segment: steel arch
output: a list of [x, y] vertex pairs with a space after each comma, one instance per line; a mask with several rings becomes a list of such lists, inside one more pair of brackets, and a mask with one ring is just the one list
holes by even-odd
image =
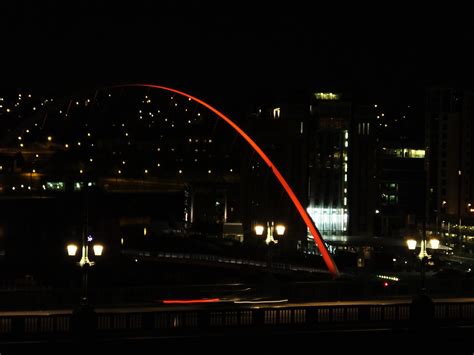
[[328, 251], [322, 237], [315, 224], [296, 196], [292, 189], [277, 168], [270, 159], [256, 143], [253, 139], [249, 136], [233, 121], [221, 112], [209, 104], [200, 99], [189, 94], [169, 87], [151, 84], [136, 84], [124, 84], [111, 86], [107, 88], [117, 88], [138, 87], [162, 90], [178, 94], [196, 102], [205, 107], [214, 113], [228, 124], [246, 140], [265, 162], [278, 180], [293, 203], [314, 238], [314, 240], [322, 255], [324, 261], [329, 270], [335, 277], [339, 277], [339, 271], [334, 261]]

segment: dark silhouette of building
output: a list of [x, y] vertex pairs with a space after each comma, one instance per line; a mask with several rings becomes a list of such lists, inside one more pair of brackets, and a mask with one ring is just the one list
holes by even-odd
[[428, 166], [427, 182], [429, 191], [427, 202], [430, 221], [435, 232], [442, 232], [451, 240], [453, 245], [467, 237], [474, 236], [473, 219], [474, 212], [473, 191], [474, 176], [472, 172], [473, 156], [473, 146], [474, 92], [452, 88], [433, 87], [427, 90], [426, 97], [426, 112], [425, 116], [426, 130], [426, 139]]

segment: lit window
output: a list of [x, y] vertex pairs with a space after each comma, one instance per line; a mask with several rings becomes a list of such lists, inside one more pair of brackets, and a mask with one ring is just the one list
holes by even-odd
[[281, 111], [280, 107], [276, 107], [278, 108], [274, 108], [273, 111], [273, 118], [275, 119], [280, 118]]

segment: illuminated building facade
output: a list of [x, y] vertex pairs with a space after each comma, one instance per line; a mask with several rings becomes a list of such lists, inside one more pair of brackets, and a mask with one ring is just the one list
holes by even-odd
[[310, 105], [310, 113], [308, 147], [308, 211], [319, 227], [323, 235], [332, 236], [348, 234], [349, 210], [349, 158], [350, 142], [349, 135], [352, 112], [352, 102], [339, 93], [317, 92], [312, 95]]
[[427, 90], [425, 115], [428, 176], [427, 181], [429, 192], [427, 201], [429, 217], [435, 231], [442, 231], [445, 236], [453, 237], [457, 240], [474, 237], [474, 198], [473, 151], [474, 93], [470, 91], [447, 88], [434, 87]]

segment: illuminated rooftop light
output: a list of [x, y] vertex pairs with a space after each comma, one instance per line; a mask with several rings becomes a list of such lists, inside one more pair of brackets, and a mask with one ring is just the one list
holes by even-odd
[[314, 94], [317, 100], [338, 100], [342, 97], [340, 96], [342, 95], [329, 92], [327, 93], [322, 92], [314, 93]]

